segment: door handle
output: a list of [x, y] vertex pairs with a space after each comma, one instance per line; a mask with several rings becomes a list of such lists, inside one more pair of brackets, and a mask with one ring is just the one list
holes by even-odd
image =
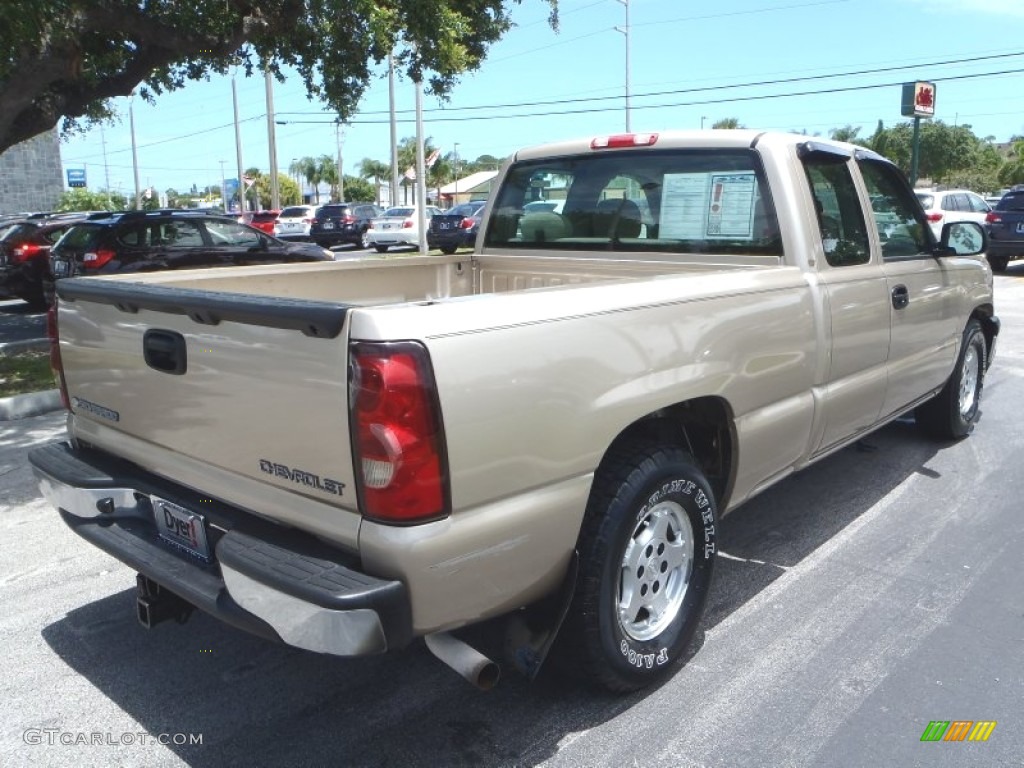
[[892, 289], [891, 294], [892, 306], [897, 310], [905, 308], [909, 302], [909, 291], [905, 285], [897, 285]]
[[144, 358], [147, 365], [155, 370], [173, 375], [183, 375], [187, 369], [187, 349], [184, 337], [179, 332], [159, 329], [150, 329], [145, 332], [143, 339]]

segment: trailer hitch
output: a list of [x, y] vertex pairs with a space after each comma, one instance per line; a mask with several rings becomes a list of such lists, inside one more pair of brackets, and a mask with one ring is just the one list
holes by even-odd
[[178, 624], [183, 624], [188, 620], [195, 607], [177, 595], [164, 588], [156, 582], [141, 574], [137, 574], [137, 596], [136, 605], [138, 622], [149, 630], [156, 625], [170, 619], [174, 619]]

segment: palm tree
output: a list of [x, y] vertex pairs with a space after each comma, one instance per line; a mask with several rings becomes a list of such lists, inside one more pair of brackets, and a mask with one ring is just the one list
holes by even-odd
[[318, 185], [320, 180], [317, 160], [310, 156], [306, 156], [293, 161], [289, 167], [289, 172], [301, 178], [304, 178], [308, 185], [313, 189], [318, 203], [319, 199]]
[[712, 129], [738, 129], [745, 128], [739, 122], [738, 118], [726, 118], [717, 121], [712, 125]]
[[833, 140], [845, 142], [849, 143], [853, 143], [857, 141], [857, 136], [861, 130], [859, 126], [853, 126], [848, 124], [841, 128], [835, 128], [831, 129], [830, 133]]
[[[318, 185], [322, 182], [327, 183], [331, 188], [331, 193], [332, 199], [340, 202], [338, 183], [338, 171], [335, 159], [325, 154], [316, 159], [316, 179], [315, 183]], [[319, 204], [319, 191], [317, 188], [316, 200]]]
[[[368, 158], [364, 158], [359, 164], [360, 174], [362, 178], [373, 179], [376, 189], [376, 197], [375, 201], [379, 206], [381, 203], [381, 180], [385, 178], [390, 178], [391, 172], [391, 168], [388, 164]], [[392, 202], [393, 200], [395, 191], [392, 189]]]

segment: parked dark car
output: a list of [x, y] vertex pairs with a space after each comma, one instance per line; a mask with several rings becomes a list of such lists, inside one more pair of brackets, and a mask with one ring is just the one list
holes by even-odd
[[49, 266], [51, 248], [70, 227], [85, 218], [85, 213], [38, 216], [23, 220], [8, 221], [0, 226], [0, 292], [22, 299], [35, 308], [46, 308], [44, 285], [50, 279]]
[[370, 227], [371, 221], [382, 214], [383, 209], [375, 205], [366, 203], [333, 203], [324, 205], [318, 210], [310, 227], [309, 237], [317, 244], [326, 247], [343, 244], [351, 244], [361, 248], [370, 247], [365, 238], [365, 233]]
[[333, 253], [310, 243], [287, 243], [224, 216], [183, 210], [136, 211], [95, 216], [75, 224], [53, 248], [51, 254], [51, 271], [56, 279], [70, 276], [271, 263], [333, 260]]
[[266, 210], [262, 211], [253, 211], [242, 213], [238, 218], [239, 223], [246, 224], [255, 228], [267, 234], [273, 235], [277, 219], [280, 213], [280, 210]]
[[427, 236], [428, 244], [431, 248], [440, 248], [444, 254], [452, 254], [460, 247], [474, 245], [480, 221], [486, 201], [473, 201], [457, 205], [446, 211], [431, 218]]
[[1024, 259], [1024, 185], [1017, 185], [1003, 196], [986, 218], [986, 225], [989, 231], [989, 240], [987, 256], [990, 265], [995, 272], [1003, 272], [1011, 260]]

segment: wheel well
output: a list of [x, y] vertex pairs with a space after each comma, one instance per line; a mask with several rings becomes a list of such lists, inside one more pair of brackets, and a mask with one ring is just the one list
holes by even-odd
[[625, 440], [641, 439], [672, 442], [690, 453], [704, 474], [715, 494], [719, 510], [723, 509], [732, 490], [734, 478], [735, 435], [731, 410], [727, 402], [718, 397], [706, 397], [683, 402], [653, 412], [631, 424], [617, 436], [605, 457], [611, 452], [612, 447]]
[[993, 309], [989, 304], [981, 307], [976, 308], [972, 314], [972, 318], [977, 319], [981, 325], [986, 342], [986, 363], [990, 362], [991, 358], [991, 351], [995, 343], [995, 338], [999, 331], [999, 321], [993, 317]]

